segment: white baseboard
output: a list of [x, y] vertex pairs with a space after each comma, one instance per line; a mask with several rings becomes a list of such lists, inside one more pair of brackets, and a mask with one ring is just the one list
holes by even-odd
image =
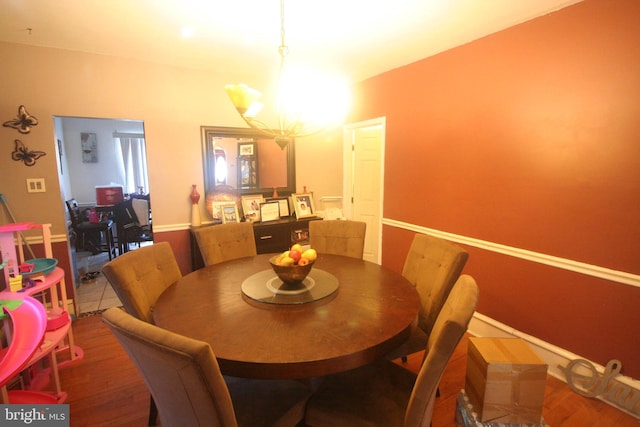
[[[585, 358], [517, 330], [484, 315], [476, 312], [471, 320], [468, 331], [471, 335], [481, 337], [497, 337], [520, 338], [526, 341], [533, 349], [548, 365], [548, 374], [566, 383], [567, 382], [565, 374], [560, 367], [565, 367], [572, 361]], [[623, 375], [617, 375], [613, 381], [615, 387], [628, 387], [633, 395], [640, 399], [640, 381], [634, 379]], [[640, 405], [637, 401], [635, 406], [630, 410], [620, 406], [617, 402], [609, 400], [606, 396], [598, 396], [597, 398], [626, 413], [640, 419]], [[596, 369], [600, 375], [605, 371], [605, 367], [596, 363], [589, 361]]]

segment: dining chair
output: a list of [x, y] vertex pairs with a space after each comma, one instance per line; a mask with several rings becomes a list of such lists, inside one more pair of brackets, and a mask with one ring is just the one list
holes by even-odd
[[153, 323], [151, 310], [156, 301], [165, 289], [182, 277], [180, 270], [169, 242], [159, 242], [126, 253], [109, 262], [103, 266], [102, 272], [110, 283], [126, 310], [134, 316], [149, 323]]
[[402, 366], [388, 360], [379, 360], [363, 367], [326, 377], [308, 403], [305, 415], [306, 426], [317, 427], [325, 426], [338, 427], [377, 426], [392, 427], [397, 426], [426, 427], [430, 425], [436, 391], [445, 368], [466, 330], [477, 305], [479, 291], [475, 281], [470, 275], [462, 275], [455, 284], [435, 322], [425, 348], [425, 356], [417, 376]]
[[388, 355], [388, 359], [402, 358], [405, 363], [407, 355], [423, 350], [438, 315], [455, 282], [459, 277], [468, 259], [468, 252], [459, 246], [443, 239], [425, 234], [415, 234], [403, 267], [402, 275], [415, 286], [420, 298], [420, 307], [417, 322], [408, 340]]
[[163, 427], [180, 426], [243, 426], [258, 427], [263, 426], [294, 427], [303, 419], [305, 405], [310, 395], [309, 389], [300, 382], [292, 380], [264, 380], [230, 379], [226, 381], [221, 372], [214, 353], [208, 343], [177, 334], [142, 321], [113, 306], [103, 313], [103, 321], [112, 331], [143, 377], [157, 405]]
[[366, 229], [366, 222], [350, 220], [318, 220], [309, 222], [309, 236], [310, 246], [320, 253], [347, 256], [361, 259], [363, 258]]
[[129, 199], [123, 201], [114, 205], [114, 217], [116, 224], [118, 244], [121, 255], [122, 254], [129, 251], [131, 243], [136, 243], [140, 248], [142, 242], [153, 242], [153, 233], [151, 217], [150, 199], [149, 195], [143, 195], [131, 194]]
[[257, 255], [253, 223], [249, 222], [242, 222], [238, 223], [229, 223], [221, 224], [199, 228], [194, 230], [194, 234], [204, 262], [205, 266], [217, 264], [222, 262], [239, 258]]
[[96, 254], [102, 252], [108, 252], [109, 256], [109, 260], [116, 256], [116, 249], [114, 233], [115, 227], [113, 221], [109, 219], [101, 220], [98, 222], [91, 222], [83, 217], [76, 199], [73, 198], [65, 201], [71, 222], [71, 226], [75, 236], [75, 243], [76, 251], [87, 251]]
[[[159, 242], [123, 254], [103, 266], [102, 271], [116, 293], [127, 312], [139, 319], [149, 323], [153, 323], [152, 312], [152, 307], [165, 289], [182, 277], [180, 270], [169, 242]], [[155, 425], [157, 417], [157, 407], [152, 396], [150, 402], [149, 425]]]

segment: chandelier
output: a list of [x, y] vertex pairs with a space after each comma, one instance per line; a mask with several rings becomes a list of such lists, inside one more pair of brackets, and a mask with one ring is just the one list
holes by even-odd
[[[262, 96], [261, 92], [242, 83], [225, 85], [225, 89], [235, 108], [242, 118], [250, 127], [271, 138], [283, 149], [297, 137], [311, 136], [326, 129], [321, 126], [311, 127], [308, 115], [312, 113], [304, 110], [300, 103], [292, 99], [291, 94], [295, 93], [298, 97], [306, 96], [306, 101], [311, 101], [316, 104], [313, 109], [324, 108], [328, 110], [333, 110], [334, 116], [336, 111], [335, 98], [330, 105], [322, 106], [320, 100], [316, 99], [318, 95], [309, 97], [309, 91], [314, 84], [305, 87], [292, 89], [287, 87], [294, 80], [286, 73], [285, 64], [285, 59], [289, 53], [289, 49], [285, 42], [284, 5], [284, 0], [280, 0], [280, 45], [278, 49], [280, 60], [278, 74], [276, 102], [275, 106], [277, 115], [277, 126], [270, 126], [255, 118], [264, 105], [261, 101]], [[328, 91], [336, 90], [335, 86]], [[343, 102], [345, 109], [347, 102]]]

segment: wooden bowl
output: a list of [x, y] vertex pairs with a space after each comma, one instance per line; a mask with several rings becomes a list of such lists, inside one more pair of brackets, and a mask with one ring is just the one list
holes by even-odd
[[269, 260], [272, 268], [276, 274], [280, 279], [284, 283], [288, 285], [295, 285], [301, 283], [307, 276], [310, 272], [312, 268], [314, 263], [312, 262], [306, 265], [301, 265], [283, 266], [275, 264], [274, 262], [277, 257], [276, 255]]

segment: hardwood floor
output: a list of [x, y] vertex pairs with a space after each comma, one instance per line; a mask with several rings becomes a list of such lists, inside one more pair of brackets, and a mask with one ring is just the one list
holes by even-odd
[[[149, 394], [141, 377], [115, 338], [101, 321], [101, 315], [76, 320], [73, 325], [75, 341], [85, 352], [84, 360], [61, 371], [60, 375], [63, 390], [67, 392], [72, 427], [121, 426], [146, 426], [149, 406]], [[563, 382], [548, 376], [543, 414], [546, 423], [553, 427], [640, 427], [639, 420], [598, 400], [585, 398], [574, 393]], [[447, 368], [440, 384], [441, 395], [436, 399], [432, 427], [455, 427], [454, 413], [456, 396], [463, 387], [466, 364], [467, 342], [465, 338], [458, 347]], [[414, 370], [419, 366], [421, 354], [411, 355], [405, 366]]]

